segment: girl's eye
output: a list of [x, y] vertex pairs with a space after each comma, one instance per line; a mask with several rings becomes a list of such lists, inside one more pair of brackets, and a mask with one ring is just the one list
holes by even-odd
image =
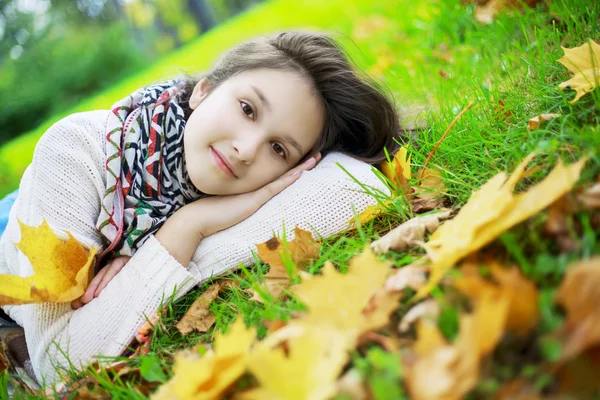
[[244, 102], [240, 102], [240, 103], [242, 106], [242, 110], [245, 115], [250, 116], [254, 113], [254, 112], [251, 106]]
[[[285, 159], [286, 157], [285, 155], [285, 151], [282, 146], [277, 143], [275, 143], [273, 147], [273, 148], [277, 154], [279, 156], [280, 156]], [[281, 149], [281, 155], [280, 153], [276, 148], [275, 146], [276, 146]]]

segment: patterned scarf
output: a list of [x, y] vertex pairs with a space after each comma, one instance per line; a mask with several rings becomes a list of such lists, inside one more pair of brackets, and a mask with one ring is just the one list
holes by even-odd
[[183, 135], [186, 122], [183, 109], [178, 104], [178, 95], [184, 87], [183, 81], [171, 80], [166, 82], [141, 88], [112, 106], [106, 124], [106, 168], [107, 188], [102, 201], [101, 213], [95, 225], [110, 244], [100, 256], [96, 265], [102, 267], [101, 260], [110, 253], [114, 256], [126, 255], [132, 256], [151, 234], [158, 230], [170, 215], [184, 205], [206, 195], [198, 191], [189, 179], [184, 160]]

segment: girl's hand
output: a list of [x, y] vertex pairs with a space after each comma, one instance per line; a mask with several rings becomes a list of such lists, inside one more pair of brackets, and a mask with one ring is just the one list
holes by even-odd
[[121, 270], [131, 257], [129, 256], [119, 256], [114, 259], [98, 272], [98, 273], [92, 280], [83, 296], [78, 299], [72, 301], [71, 305], [73, 309], [77, 309], [88, 303], [95, 298], [98, 297], [101, 292], [114, 277]]
[[302, 171], [309, 170], [313, 168], [321, 159], [321, 154], [319, 153], [292, 169], [274, 181], [254, 191], [235, 195], [215, 196], [200, 199], [183, 207], [184, 208], [188, 207], [187, 212], [200, 221], [199, 232], [204, 238], [208, 236], [237, 224], [251, 215], [269, 200], [289, 186], [299, 178]]

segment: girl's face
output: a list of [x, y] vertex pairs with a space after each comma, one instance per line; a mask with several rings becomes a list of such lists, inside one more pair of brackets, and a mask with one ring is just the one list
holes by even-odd
[[[234, 76], [212, 90], [209, 82], [205, 77], [196, 85], [189, 101], [190, 107], [193, 111], [187, 122], [184, 133], [184, 156], [189, 177], [198, 190], [210, 195], [225, 195], [243, 193], [255, 190], [274, 180], [296, 165], [315, 145], [324, 125], [324, 113], [318, 100], [312, 93], [312, 88], [306, 80], [294, 72], [268, 69], [254, 69]], [[223, 170], [217, 154], [229, 165], [233, 175]]]

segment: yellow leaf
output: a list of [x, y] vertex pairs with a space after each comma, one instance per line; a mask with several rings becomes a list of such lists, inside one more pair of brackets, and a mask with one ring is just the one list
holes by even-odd
[[30, 227], [19, 221], [21, 232], [21, 239], [16, 245], [21, 252], [28, 258], [34, 270], [34, 275], [27, 277], [23, 277], [8, 275], [0, 275], [0, 305], [48, 302], [68, 302], [83, 295], [91, 277], [97, 248], [87, 249], [72, 236], [70, 232], [67, 232], [69, 239], [65, 241], [57, 237], [44, 219], [40, 227]]
[[[380, 215], [384, 213], [386, 210], [385, 206], [389, 206], [393, 203], [389, 200], [383, 201], [384, 207], [380, 204], [372, 205], [368, 206], [367, 208], [357, 215], [360, 225], [363, 225]], [[350, 225], [348, 229], [356, 228], [356, 220], [354, 217], [346, 222]]]
[[346, 348], [344, 335], [336, 330], [327, 328], [313, 327], [297, 337], [288, 340], [289, 356], [280, 348], [273, 349], [259, 345], [253, 352], [250, 358], [249, 365], [250, 370], [257, 378], [261, 386], [257, 389], [241, 394], [240, 399], [275, 400], [308, 400], [330, 399], [336, 392], [336, 380], [348, 358]]
[[250, 348], [256, 340], [256, 333], [254, 328], [246, 328], [242, 317], [238, 317], [226, 335], [219, 334], [215, 337], [214, 346], [214, 351], [210, 351], [201, 358], [197, 356], [192, 356], [189, 352], [175, 356], [175, 364], [173, 368], [173, 377], [166, 383], [162, 385], [152, 398], [157, 399], [219, 399], [225, 391], [233, 383], [243, 374], [247, 367]]
[[327, 262], [323, 268], [322, 275], [303, 280], [303, 282], [292, 289], [297, 298], [308, 307], [309, 312], [293, 322], [309, 326], [328, 326], [343, 331], [348, 331], [352, 334], [358, 334], [364, 321], [363, 311], [376, 291], [382, 287], [388, 274], [391, 270], [392, 263], [388, 261], [380, 261], [367, 245], [362, 253], [350, 260], [348, 273], [344, 274], [339, 273], [331, 262]]
[[546, 178], [526, 191], [515, 195], [513, 192], [516, 185], [523, 176], [527, 164], [531, 161], [534, 154], [530, 154], [507, 179], [505, 173], [499, 173], [474, 193], [455, 218], [441, 225], [431, 236], [429, 241], [423, 246], [432, 262], [431, 273], [428, 284], [419, 290], [416, 295], [417, 299], [424, 297], [441, 279], [444, 275], [458, 260], [488, 244], [505, 231], [535, 214], [551, 204], [571, 189], [578, 179], [587, 157], [583, 158], [567, 167], [560, 161]]
[[600, 45], [591, 39], [588, 39], [588, 43], [582, 45], [571, 49], [565, 48], [561, 46], [565, 54], [558, 61], [575, 74], [570, 80], [561, 83], [558, 87], [562, 90], [569, 88], [576, 91], [576, 97], [570, 101], [571, 104], [576, 102], [583, 96], [597, 87], [600, 82]]
[[396, 153], [391, 162], [384, 161], [380, 166], [382, 173], [398, 187], [407, 187], [407, 180], [411, 178], [410, 161], [406, 147], [401, 147]]
[[[265, 280], [261, 285], [261, 289], [265, 291], [275, 298], [278, 298], [283, 292], [287, 288], [291, 285], [290, 278], [283, 259], [289, 257], [296, 267], [302, 270], [312, 261], [319, 258], [320, 250], [320, 243], [314, 241], [310, 232], [303, 230], [296, 226], [294, 231], [296, 236], [284, 246], [283, 242], [275, 236], [267, 241], [257, 245], [258, 255], [262, 261], [270, 265], [270, 271], [264, 276]], [[253, 295], [252, 300], [262, 302], [262, 299], [256, 290], [252, 289], [250, 291]]]
[[446, 192], [446, 187], [440, 173], [436, 170], [427, 168], [429, 169], [420, 169], [417, 174], [420, 178], [419, 185], [414, 189], [414, 193], [418, 198], [426, 200], [431, 200], [441, 196]]

